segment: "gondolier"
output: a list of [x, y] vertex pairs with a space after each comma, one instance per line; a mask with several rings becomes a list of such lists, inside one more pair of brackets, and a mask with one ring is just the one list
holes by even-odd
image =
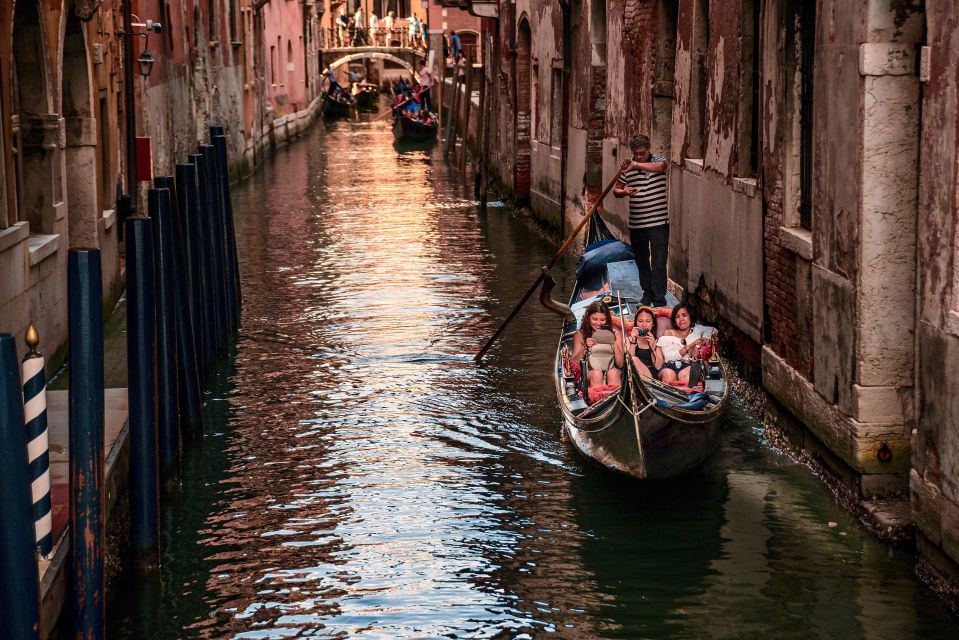
[[641, 304], [659, 307], [666, 305], [666, 272], [669, 226], [667, 176], [667, 158], [651, 154], [649, 137], [638, 135], [630, 139], [629, 144], [633, 157], [622, 164], [620, 178], [612, 192], [616, 198], [629, 197], [629, 215], [628, 224], [632, 248], [634, 252], [643, 293]]

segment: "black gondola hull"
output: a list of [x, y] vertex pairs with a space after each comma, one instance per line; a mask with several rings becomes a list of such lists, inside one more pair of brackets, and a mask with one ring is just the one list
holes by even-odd
[[331, 117], [349, 117], [351, 113], [353, 102], [344, 102], [331, 98], [328, 94], [324, 94], [323, 98], [324, 102], [324, 115]]
[[393, 131], [394, 135], [397, 140], [433, 140], [437, 137], [438, 124], [426, 125], [422, 123], [403, 116], [399, 116], [394, 120]]

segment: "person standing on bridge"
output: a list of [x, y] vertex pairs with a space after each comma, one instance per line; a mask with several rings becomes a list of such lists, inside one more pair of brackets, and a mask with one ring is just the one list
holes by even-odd
[[414, 14], [408, 17], [408, 41], [407, 46], [410, 48], [416, 48], [416, 37], [419, 29], [418, 25], [418, 21]]
[[374, 46], [378, 45], [378, 26], [379, 20], [375, 12], [371, 12], [369, 20], [369, 31], [370, 43]]
[[339, 8], [339, 15], [337, 19], [337, 46], [342, 47], [346, 46], [348, 41], [347, 36], [350, 22], [350, 18], [347, 14], [345, 4]]
[[393, 11], [388, 11], [387, 16], [383, 20], [383, 28], [385, 36], [385, 46], [392, 46], [393, 31], [395, 20]]
[[462, 47], [460, 38], [456, 31], [451, 31], [450, 39], [451, 43], [451, 47], [454, 65], [458, 65], [462, 54]]
[[358, 6], [354, 16], [354, 26], [355, 28], [352, 46], [358, 46], [365, 43], [365, 28], [366, 24], [365, 19], [365, 15], [361, 6]]

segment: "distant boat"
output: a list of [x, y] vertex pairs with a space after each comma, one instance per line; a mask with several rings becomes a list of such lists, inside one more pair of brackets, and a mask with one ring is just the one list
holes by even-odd
[[324, 115], [331, 117], [349, 117], [351, 114], [351, 110], [355, 102], [349, 92], [341, 90], [333, 93], [325, 92], [322, 94], [324, 105]]
[[[720, 435], [720, 419], [727, 405], [729, 394], [724, 367], [718, 359], [709, 363], [703, 390], [685, 391], [639, 374], [629, 357], [625, 363], [631, 371], [622, 370], [623, 387], [590, 406], [581, 397], [581, 383], [565, 376], [562, 361], [562, 350], [566, 345], [571, 352], [578, 322], [564, 320], [554, 367], [554, 380], [566, 431], [575, 447], [585, 456], [609, 469], [640, 479], [660, 479], [678, 476], [702, 464], [718, 446]], [[596, 300], [604, 300], [614, 318], [635, 314], [642, 293], [634, 263], [619, 262], [607, 265], [601, 272], [576, 281], [568, 309], [583, 314], [587, 305]], [[591, 219], [587, 239], [587, 248], [597, 242], [616, 239], [596, 213]], [[546, 307], [557, 312], [558, 304], [547, 297], [553, 280], [547, 277], [541, 299]], [[668, 323], [668, 318], [659, 317], [658, 327]], [[617, 297], [617, 289], [621, 295], [622, 308]]]
[[432, 140], [436, 138], [438, 127], [438, 119], [434, 116], [431, 124], [426, 124], [419, 120], [408, 117], [401, 110], [394, 119], [393, 132], [396, 140], [421, 141]]
[[377, 98], [379, 94], [379, 90], [375, 85], [367, 84], [360, 84], [358, 90], [354, 95], [357, 107], [361, 109], [377, 109]]

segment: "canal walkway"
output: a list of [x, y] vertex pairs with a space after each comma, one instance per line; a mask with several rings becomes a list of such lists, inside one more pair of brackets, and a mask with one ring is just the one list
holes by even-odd
[[[730, 408], [720, 449], [704, 468], [673, 483], [629, 483], [586, 464], [562, 438], [561, 419], [550, 380], [557, 330], [554, 315], [530, 304], [478, 367], [471, 358], [555, 250], [527, 221], [500, 206], [482, 212], [442, 159], [442, 148], [412, 149], [394, 145], [388, 122], [363, 120], [319, 124], [303, 141], [290, 146], [235, 191], [234, 201], [244, 294], [243, 322], [235, 356], [206, 397], [204, 443], [184, 452], [178, 498], [163, 503], [163, 565], [158, 577], [120, 577], [108, 595], [110, 638], [456, 637], [659, 638], [744, 637], [955, 638], [956, 620], [914, 576], [912, 556], [880, 544], [837, 507], [815, 478], [764, 443], [762, 427], [738, 404]], [[572, 261], [555, 269], [559, 290], [571, 286]]]

